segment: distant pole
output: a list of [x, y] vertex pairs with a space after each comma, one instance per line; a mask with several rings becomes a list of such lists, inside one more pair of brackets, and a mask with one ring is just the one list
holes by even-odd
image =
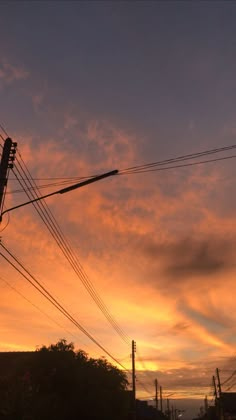
[[136, 383], [135, 366], [135, 360], [136, 344], [134, 340], [132, 340], [132, 381], [133, 399], [133, 420], [136, 420]]
[[169, 420], [170, 420], [171, 416], [170, 408], [169, 399], [168, 397], [167, 399], [167, 415]]
[[217, 394], [217, 389], [216, 385], [215, 376], [212, 377], [214, 390], [215, 397], [217, 400], [218, 392]]
[[219, 370], [220, 369], [216, 368], [216, 374], [218, 382], [219, 397], [220, 396], [221, 397], [222, 390], [221, 389], [221, 384], [220, 379]]
[[155, 402], [156, 412], [158, 409], [158, 382], [156, 378], [155, 380]]
[[174, 418], [174, 408], [172, 404], [172, 408], [171, 412], [172, 416], [172, 420], [176, 420]]
[[222, 398], [222, 393], [220, 377], [219, 373], [219, 369], [217, 367], [216, 369], [216, 373], [218, 384], [219, 401], [219, 412], [220, 420], [224, 419], [224, 414]]
[[163, 412], [163, 406], [162, 391], [162, 386], [160, 386], [160, 411]]
[[208, 412], [208, 399], [206, 395], [205, 397], [204, 401], [205, 411], [206, 415]]
[[12, 142], [12, 140], [8, 137], [5, 141], [4, 143], [2, 155], [0, 165], [0, 214], [1, 214], [4, 202], [4, 192], [7, 185], [8, 169], [13, 167], [13, 162], [15, 158], [16, 148], [17, 144]]

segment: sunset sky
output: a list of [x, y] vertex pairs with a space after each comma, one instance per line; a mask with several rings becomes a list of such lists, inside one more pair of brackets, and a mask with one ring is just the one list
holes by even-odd
[[[2, 0], [0, 6], [0, 123], [17, 144], [20, 154], [39, 186], [57, 181], [44, 178], [82, 177], [235, 144], [236, 126], [236, 2], [159, 1], [115, 2], [102, 1], [74, 2], [19, 2]], [[235, 159], [224, 161], [160, 172], [115, 176], [66, 194], [48, 198], [47, 203], [76, 254], [84, 271], [123, 331], [137, 343], [137, 395], [143, 397], [154, 396], [154, 378], [158, 379], [166, 394], [175, 393], [174, 398], [202, 398], [211, 392], [211, 380], [217, 366], [221, 369], [222, 381], [236, 368], [235, 252], [236, 238]], [[50, 290], [88, 332], [127, 368], [131, 369], [130, 348], [112, 328], [64, 257], [32, 206], [28, 206], [5, 215], [0, 228], [2, 242], [46, 288]], [[65, 338], [95, 357], [105, 354], [54, 308], [0, 256], [0, 350], [29, 350]], [[10, 172], [5, 209], [28, 200], [26, 194], [13, 192], [22, 188]], [[51, 186], [41, 192], [47, 194], [59, 187]]]

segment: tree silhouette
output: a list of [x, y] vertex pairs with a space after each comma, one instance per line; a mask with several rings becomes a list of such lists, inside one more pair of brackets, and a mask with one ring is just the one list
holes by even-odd
[[126, 391], [128, 382], [125, 374], [116, 367], [111, 364], [104, 358], [95, 359], [90, 357], [82, 350], [75, 351], [73, 343], [68, 343], [64, 338], [47, 347], [43, 346], [35, 352], [30, 352], [28, 356], [24, 358], [24, 363], [20, 364], [20, 358], [8, 387], [12, 389], [11, 398], [14, 403], [9, 411], [8, 403], [8, 416], [2, 417], [14, 420], [27, 419], [36, 420], [48, 419], [69, 420], [84, 419], [105, 420], [122, 420], [127, 418], [128, 409]]

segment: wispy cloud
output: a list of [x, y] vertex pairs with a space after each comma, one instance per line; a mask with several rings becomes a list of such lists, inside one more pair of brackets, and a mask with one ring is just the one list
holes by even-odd
[[24, 80], [28, 78], [30, 74], [23, 66], [15, 64], [10, 63], [7, 59], [1, 59], [0, 62], [0, 84], [6, 84], [6, 85], [14, 83], [15, 81]]

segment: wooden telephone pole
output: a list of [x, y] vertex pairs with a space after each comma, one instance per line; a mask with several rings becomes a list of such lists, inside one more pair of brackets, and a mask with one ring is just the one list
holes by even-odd
[[133, 413], [133, 420], [136, 420], [136, 383], [135, 366], [135, 360], [136, 344], [134, 340], [132, 340], [132, 381], [133, 401], [133, 405], [132, 409]]
[[15, 159], [15, 155], [16, 151], [17, 143], [12, 142], [12, 140], [8, 137], [5, 141], [4, 143], [2, 155], [0, 165], [0, 223], [1, 221], [1, 216], [4, 203], [4, 199], [6, 187], [7, 186], [8, 176], [9, 169], [13, 169], [13, 163]]
[[222, 397], [222, 391], [220, 378], [219, 371], [219, 370], [220, 369], [216, 368], [216, 375], [218, 383], [218, 391], [219, 397], [218, 401], [219, 405], [219, 416], [220, 420], [224, 419], [224, 413]]
[[160, 386], [160, 411], [163, 412], [163, 406], [162, 391], [162, 386]]
[[167, 415], [169, 420], [171, 419], [171, 414], [170, 407], [169, 398], [167, 398]]
[[155, 406], [157, 412], [158, 410], [158, 382], [156, 378], [154, 382], [155, 384]]

